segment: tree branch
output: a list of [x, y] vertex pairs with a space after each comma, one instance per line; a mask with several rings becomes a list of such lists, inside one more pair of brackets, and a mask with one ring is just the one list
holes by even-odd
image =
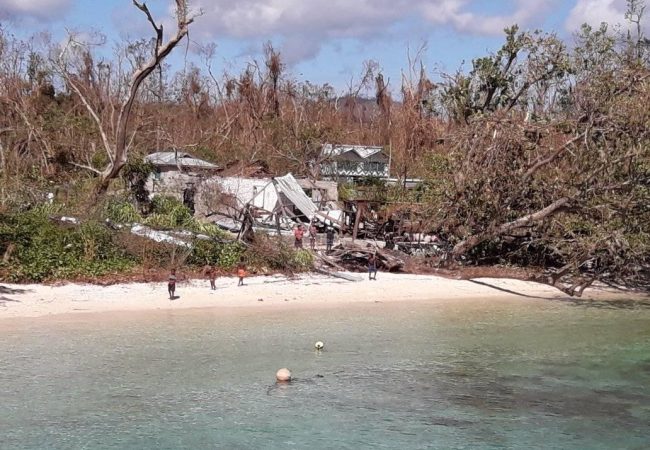
[[156, 53], [157, 55], [163, 41], [163, 25], [157, 26], [145, 2], [140, 3], [136, 0], [133, 0], [133, 4], [144, 13], [154, 29], [156, 33]]
[[101, 171], [89, 165], [86, 165], [73, 162], [70, 162], [71, 165], [76, 167], [85, 169], [90, 171], [98, 175], [101, 175], [102, 173]]
[[586, 135], [587, 131], [584, 132], [576, 136], [568, 141], [559, 148], [551, 155], [545, 159], [539, 160], [530, 167], [524, 175], [522, 180], [526, 180], [529, 178], [542, 167], [552, 162], [574, 143], [579, 140]]
[[66, 80], [71, 87], [79, 97], [82, 103], [88, 111], [95, 122], [97, 126], [105, 149], [109, 159], [112, 163], [114, 162], [112, 149], [106, 134], [104, 130], [103, 125], [99, 116], [76, 84], [72, 80], [67, 73], [63, 70], [63, 75]]
[[569, 198], [562, 197], [543, 209], [498, 226], [492, 227], [485, 231], [471, 236], [455, 245], [452, 251], [454, 256], [460, 256], [483, 242], [489, 239], [506, 234], [517, 228], [527, 226], [544, 219], [559, 212], [565, 208], [569, 202]]

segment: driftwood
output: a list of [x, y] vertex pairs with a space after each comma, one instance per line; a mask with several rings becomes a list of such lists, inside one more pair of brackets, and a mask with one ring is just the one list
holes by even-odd
[[398, 252], [374, 247], [363, 247], [355, 244], [345, 243], [335, 248], [328, 254], [324, 256], [320, 256], [320, 259], [339, 270], [358, 271], [363, 271], [367, 270], [368, 257], [372, 254], [376, 254], [378, 268], [391, 272], [397, 272], [402, 270], [405, 264], [403, 257]]
[[[362, 278], [344, 273], [348, 270], [336, 263], [333, 259], [326, 256], [320, 254], [316, 254], [317, 262], [314, 267], [315, 271], [326, 275], [342, 279], [349, 281], [362, 281]], [[330, 266], [338, 271], [332, 271], [325, 266]]]
[[329, 271], [329, 270], [322, 268], [316, 267], [315, 270], [319, 273], [348, 281], [356, 282], [363, 281], [363, 278], [356, 276], [350, 275], [346, 273], [342, 272]]

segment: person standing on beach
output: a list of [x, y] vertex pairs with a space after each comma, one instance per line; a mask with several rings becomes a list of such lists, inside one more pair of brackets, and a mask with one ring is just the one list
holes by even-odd
[[216, 290], [216, 268], [209, 264], [205, 266], [204, 270], [204, 274], [209, 278], [211, 290]]
[[376, 280], [377, 270], [377, 259], [376, 254], [372, 253], [368, 258], [368, 266], [369, 280]]
[[244, 286], [244, 279], [246, 275], [246, 266], [243, 260], [240, 260], [240, 261], [237, 267], [237, 274], [239, 278], [238, 286]]
[[316, 246], [316, 242], [318, 230], [317, 229], [315, 221], [312, 221], [309, 228], [310, 246], [311, 250], [315, 252]]
[[328, 227], [326, 231], [326, 251], [327, 253], [331, 252], [333, 246], [335, 233], [333, 227]]
[[302, 225], [298, 225], [294, 230], [294, 238], [295, 236], [294, 247], [297, 249], [302, 249], [303, 247], [303, 242], [302, 242], [304, 234], [304, 230]]
[[170, 274], [168, 278], [168, 291], [170, 300], [173, 300], [175, 297], [175, 289], [177, 278], [176, 273], [176, 269], [172, 268], [170, 272]]

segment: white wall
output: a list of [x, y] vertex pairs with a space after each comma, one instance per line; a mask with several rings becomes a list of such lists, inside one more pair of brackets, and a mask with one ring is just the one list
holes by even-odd
[[212, 188], [218, 189], [222, 192], [235, 196], [239, 201], [243, 205], [255, 197], [253, 205], [268, 211], [272, 211], [276, 206], [278, 199], [277, 193], [272, 184], [270, 186], [271, 179], [257, 179], [230, 177], [220, 178], [215, 177], [205, 181], [201, 189], [207, 192]]
[[[196, 191], [195, 206], [197, 214], [203, 214], [208, 212], [205, 205], [212, 192], [216, 191], [234, 196], [238, 199], [238, 207], [242, 206], [255, 197], [252, 204], [257, 207], [271, 212], [278, 204], [278, 196], [270, 178], [260, 178], [218, 177], [214, 176], [208, 177], [182, 173], [177, 170], [162, 170], [157, 177], [152, 175], [147, 181], [146, 187], [152, 197], [159, 195], [172, 196], [182, 201], [182, 194], [188, 183], [194, 183]], [[312, 188], [315, 183], [316, 188], [326, 191], [329, 200], [338, 200], [337, 183], [332, 181], [318, 181], [314, 183], [304, 180], [297, 180], [303, 188]], [[320, 200], [320, 194], [316, 190], [311, 197], [315, 201]]]

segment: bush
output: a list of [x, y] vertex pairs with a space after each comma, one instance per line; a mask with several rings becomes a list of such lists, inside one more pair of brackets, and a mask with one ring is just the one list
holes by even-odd
[[112, 198], [107, 203], [105, 209], [105, 216], [112, 221], [119, 223], [128, 223], [141, 222], [143, 219], [132, 203], [124, 199]]
[[314, 261], [314, 257], [312, 253], [308, 250], [300, 249], [302, 250], [295, 251], [292, 263], [293, 266], [300, 271], [305, 271], [313, 268]]
[[114, 245], [111, 232], [98, 223], [89, 222], [80, 226], [68, 227], [54, 222], [39, 208], [21, 213], [16, 213], [4, 216], [0, 228], [0, 249], [6, 250], [11, 242], [15, 246], [7, 263], [0, 262], [1, 274], [2, 278], [16, 282], [37, 282], [55, 279], [63, 279], [84, 276], [98, 276], [127, 269], [133, 266], [134, 261]]
[[273, 271], [294, 272], [300, 272], [308, 270], [313, 266], [313, 255], [307, 250], [300, 250], [296, 251], [290, 244], [280, 238], [263, 235], [256, 235], [254, 243], [249, 247], [245, 255], [246, 260], [249, 265], [253, 267], [257, 267]]
[[144, 224], [153, 228], [164, 230], [182, 229], [215, 238], [224, 238], [228, 235], [217, 226], [213, 224], [198, 221], [192, 215], [190, 210], [178, 200], [172, 197], [162, 196], [156, 196], [152, 202], [152, 213], [143, 220]]
[[152, 202], [152, 210], [153, 214], [156, 214], [168, 216], [170, 221], [176, 226], [189, 226], [193, 224], [194, 219], [190, 210], [178, 200], [172, 197], [158, 196]]
[[219, 267], [226, 270], [234, 268], [244, 253], [245, 248], [240, 242], [221, 242], [214, 240], [197, 240], [192, 252], [188, 258], [187, 263], [193, 265], [201, 266], [207, 264]]

